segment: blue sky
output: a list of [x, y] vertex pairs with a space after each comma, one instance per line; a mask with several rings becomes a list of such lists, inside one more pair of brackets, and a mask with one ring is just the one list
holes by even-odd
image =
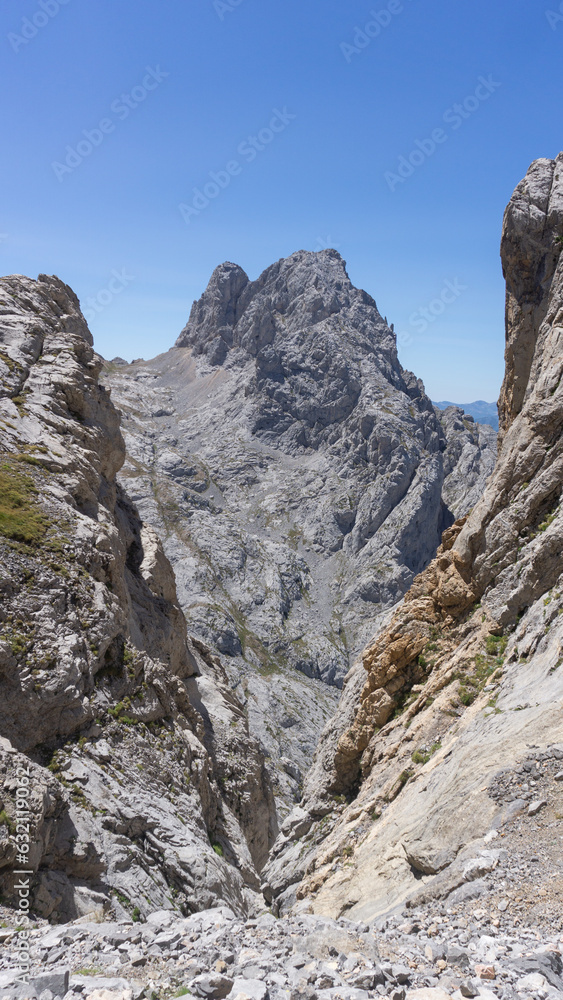
[[172, 345], [215, 265], [227, 259], [241, 264], [253, 279], [273, 261], [296, 250], [336, 246], [344, 257], [353, 283], [369, 291], [398, 333], [400, 361], [421, 377], [433, 399], [496, 399], [503, 373], [504, 289], [498, 251], [504, 205], [533, 158], [556, 155], [563, 146], [560, 70], [563, 52], [563, 23], [558, 0], [518, 0], [496, 5], [487, 0], [391, 0], [373, 4], [356, 0], [283, 0], [133, 0], [22, 0], [1, 7], [0, 32], [3, 105], [1, 170], [0, 257], [2, 273], [56, 273], [76, 290], [89, 318], [97, 349], [105, 356], [151, 357]]

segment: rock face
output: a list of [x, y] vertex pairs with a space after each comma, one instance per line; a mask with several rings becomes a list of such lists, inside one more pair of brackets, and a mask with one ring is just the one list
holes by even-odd
[[[523, 789], [523, 805], [519, 808], [517, 777], [504, 803], [497, 797], [499, 774], [516, 775], [535, 747], [540, 760], [558, 756], [563, 738], [562, 705], [563, 519], [560, 503], [563, 475], [562, 345], [563, 341], [563, 153], [555, 161], [537, 160], [517, 188], [505, 214], [501, 254], [507, 283], [506, 372], [499, 405], [502, 442], [496, 467], [473, 511], [446, 531], [436, 559], [415, 580], [406, 597], [350, 673], [338, 715], [325, 731], [298, 810], [285, 821], [267, 872], [267, 893], [282, 909], [298, 898], [306, 898], [317, 912], [368, 920], [401, 904], [446, 897], [476, 878], [480, 865], [472, 863], [533, 798], [537, 778]], [[559, 786], [552, 785], [545, 803], [555, 809]], [[531, 818], [542, 809], [539, 798], [528, 814]], [[477, 894], [483, 899], [489, 887], [481, 882]]]
[[271, 266], [253, 283], [236, 264], [218, 266], [173, 350], [149, 362], [106, 365], [105, 381], [122, 411], [128, 457], [120, 477], [147, 522], [157, 529], [176, 574], [180, 602], [190, 631], [222, 656], [231, 682], [247, 710], [251, 731], [267, 749], [282, 810], [301, 794], [301, 776], [308, 767], [321, 730], [335, 710], [337, 694], [353, 660], [373, 632], [375, 618], [395, 603], [434, 555], [443, 529], [475, 504], [494, 465], [496, 435], [452, 407], [443, 415], [431, 405], [421, 382], [399, 365], [393, 332], [369, 295], [353, 287], [339, 254], [331, 250], [318, 253], [299, 252]]
[[492, 472], [496, 455], [497, 434], [490, 425], [475, 423], [474, 419], [452, 404], [439, 415], [446, 437], [447, 445], [444, 457], [444, 467], [445, 477], [442, 489], [442, 499], [448, 509], [459, 517], [472, 510], [482, 495], [487, 476]]
[[275, 810], [262, 753], [248, 731], [242, 708], [230, 690], [220, 662], [205, 645], [188, 640], [171, 567], [152, 528], [144, 523], [115, 478], [126, 454], [117, 412], [97, 378], [103, 361], [92, 351], [92, 339], [72, 291], [56, 278], [41, 276], [35, 281], [17, 276], [0, 281], [0, 565], [0, 737], [0, 887], [5, 900], [14, 897], [15, 830], [18, 773], [29, 774], [30, 864], [34, 871], [32, 905], [36, 912], [53, 920], [65, 920], [111, 904], [120, 912], [135, 907], [140, 915], [156, 908], [178, 908], [187, 913], [226, 899], [239, 913], [247, 910], [276, 828]]

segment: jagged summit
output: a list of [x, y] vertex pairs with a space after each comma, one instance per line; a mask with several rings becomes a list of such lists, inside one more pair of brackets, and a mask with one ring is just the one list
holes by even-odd
[[[304, 449], [324, 447], [327, 443], [327, 428], [334, 426], [332, 445], [336, 446], [344, 421], [351, 416], [357, 425], [356, 441], [351, 443], [354, 451], [363, 450], [373, 428], [374, 410], [383, 399], [401, 393], [406, 409], [414, 401], [423, 427], [424, 446], [432, 453], [444, 447], [431, 403], [420, 380], [402, 369], [398, 359], [394, 332], [381, 315], [372, 296], [354, 287], [347, 273], [345, 261], [335, 249], [317, 252], [299, 251], [271, 265], [253, 283], [239, 266], [228, 262], [216, 268], [202, 297], [193, 304], [190, 317], [175, 346], [192, 349], [192, 354], [215, 367], [238, 367], [238, 390], [249, 402], [251, 432], [269, 444], [294, 454]], [[347, 462], [348, 444], [342, 457]], [[422, 439], [412, 446], [416, 452]]]
[[352, 286], [342, 257], [333, 249], [316, 253], [300, 251], [271, 265], [253, 282], [238, 265], [227, 261], [215, 270], [175, 348], [149, 362], [108, 370], [107, 383], [122, 412], [129, 457], [121, 477], [145, 517], [161, 534], [176, 573], [181, 603], [192, 632], [225, 657], [231, 683], [246, 705], [253, 731], [268, 749], [282, 810], [300, 794], [299, 785], [320, 731], [335, 706], [334, 687], [341, 686], [354, 657], [374, 631], [374, 616], [390, 608], [434, 555], [444, 527], [477, 502], [494, 461], [496, 434], [489, 428], [481, 428], [454, 408], [441, 418], [415, 376], [401, 369], [393, 333], [370, 296]]
[[302, 250], [279, 260], [264, 271], [253, 283], [242, 268], [228, 261], [215, 269], [205, 292], [193, 305], [189, 320], [176, 343], [176, 347], [192, 347], [197, 354], [205, 353], [212, 364], [222, 364], [230, 348], [237, 347], [256, 357], [266, 348], [303, 333], [332, 334], [340, 340], [345, 339], [363, 353], [378, 349], [393, 368], [399, 370], [394, 335], [379, 313], [375, 302], [369, 294], [354, 287], [346, 271], [346, 263], [336, 250], [329, 249], [316, 252]]

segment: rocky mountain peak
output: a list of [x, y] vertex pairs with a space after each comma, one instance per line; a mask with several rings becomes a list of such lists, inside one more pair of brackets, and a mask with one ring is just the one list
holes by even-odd
[[[225, 263], [216, 268], [202, 297], [193, 304], [189, 320], [176, 343], [176, 347], [192, 347], [197, 354], [205, 354], [212, 364], [222, 364], [231, 348], [242, 348], [244, 352], [260, 359], [265, 350], [266, 369], [271, 370], [271, 348], [283, 350], [291, 342], [295, 347], [304, 337], [308, 341], [322, 337], [327, 348], [326, 336], [332, 336], [335, 340], [330, 346], [334, 349], [350, 346], [363, 353], [371, 353], [377, 348], [396, 369], [398, 364], [393, 333], [378, 312], [375, 302], [367, 293], [354, 287], [346, 271], [346, 263], [337, 251], [328, 249], [317, 252], [298, 251], [268, 267], [256, 281], [251, 282], [245, 272], [235, 264]], [[324, 350], [321, 342], [317, 350]]]
[[206, 353], [212, 363], [220, 363], [225, 359], [227, 348], [233, 345], [233, 329], [238, 319], [238, 306], [241, 293], [249, 283], [249, 278], [242, 268], [230, 262], [226, 262], [214, 269], [207, 287], [201, 298], [193, 303], [188, 323], [181, 333], [176, 343], [176, 347], [193, 347], [196, 353]]
[[246, 706], [253, 732], [267, 749], [282, 812], [300, 793], [300, 784], [319, 733], [332, 712], [337, 694], [356, 654], [372, 634], [374, 617], [395, 603], [436, 552], [443, 528], [477, 501], [494, 461], [496, 436], [491, 428], [482, 428], [454, 407], [444, 416], [434, 409], [421, 381], [399, 366], [394, 335], [370, 295], [352, 286], [343, 258], [333, 249], [317, 253], [299, 251], [267, 268], [255, 282], [232, 262], [218, 266], [174, 348], [154, 360], [130, 365], [108, 364], [104, 378], [121, 410], [129, 457], [120, 477], [144, 516], [160, 534], [177, 576], [180, 600], [190, 631], [224, 657], [232, 686]]
[[[561, 996], [561, 868], [557, 834], [563, 795], [563, 505], [563, 277], [563, 156], [534, 163], [506, 209], [502, 257], [507, 281], [507, 371], [501, 399], [502, 449], [493, 469], [496, 435], [457, 407], [433, 408], [421, 382], [398, 364], [393, 332], [369, 295], [354, 288], [336, 251], [299, 252], [272, 265], [254, 282], [232, 262], [218, 267], [174, 349], [150, 361], [101, 363], [73, 292], [54, 277], [0, 279], [0, 943], [0, 984], [7, 1000], [118, 1000], [194, 995], [202, 1000], [378, 1000], [447, 1000]], [[30, 983], [17, 967], [29, 943]], [[7, 926], [26, 918], [22, 898], [30, 901], [31, 928]], [[45, 922], [77, 921], [58, 930]]]

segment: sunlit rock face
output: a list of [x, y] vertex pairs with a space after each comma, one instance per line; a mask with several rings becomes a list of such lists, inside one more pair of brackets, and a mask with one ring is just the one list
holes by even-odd
[[[299, 809], [285, 821], [266, 873], [267, 895], [281, 910], [307, 898], [317, 912], [368, 920], [405, 903], [412, 908], [432, 900], [478, 898], [484, 907], [495, 881], [480, 882], [473, 897], [467, 884], [499, 866], [498, 884], [506, 886], [507, 868], [501, 869], [502, 852], [485, 860], [492, 841], [503, 831], [509, 851], [523, 844], [535, 855], [549, 857], [550, 828], [558, 814], [557, 762], [563, 757], [562, 699], [563, 519], [560, 502], [563, 479], [563, 156], [536, 161], [516, 189], [504, 216], [501, 252], [506, 282], [506, 372], [499, 403], [501, 439], [497, 464], [473, 510], [445, 531], [437, 557], [414, 581], [404, 599], [376, 633], [349, 677], [339, 708], [321, 739]], [[552, 896], [546, 889], [543, 916], [548, 921]], [[545, 808], [545, 822], [531, 822]], [[535, 899], [524, 908], [528, 917], [536, 904]], [[535, 778], [530, 784], [522, 777], [530, 772]], [[530, 816], [514, 828], [518, 816]]]
[[122, 411], [128, 456], [120, 477], [144, 516], [158, 530], [177, 576], [179, 599], [191, 630], [221, 655], [237, 694], [246, 706], [252, 731], [266, 748], [283, 812], [298, 796], [320, 732], [334, 711], [339, 689], [354, 658], [373, 632], [375, 617], [398, 600], [435, 553], [443, 528], [476, 503], [494, 463], [496, 435], [453, 408], [441, 415], [426, 396], [422, 383], [399, 365], [394, 334], [369, 295], [353, 287], [339, 253], [330, 249], [319, 253], [299, 252], [274, 264], [253, 283], [235, 263], [218, 266], [173, 349], [150, 362], [107, 365], [104, 380]]
[[143, 521], [115, 477], [126, 456], [118, 414], [98, 376], [103, 360], [92, 351], [92, 340], [74, 293], [57, 278], [42, 276], [36, 281], [17, 276], [0, 280], [0, 781], [3, 787], [0, 823], [0, 885], [3, 901], [14, 902], [15, 823], [21, 775], [27, 776], [32, 907], [34, 912], [53, 921], [73, 919], [93, 910], [112, 909], [122, 916], [171, 907], [188, 913], [226, 900], [239, 914], [248, 912], [259, 886], [259, 874], [278, 826], [262, 749], [250, 735], [242, 707], [230, 690], [221, 662], [204, 644], [191, 643], [178, 601], [172, 568], [153, 529]]

